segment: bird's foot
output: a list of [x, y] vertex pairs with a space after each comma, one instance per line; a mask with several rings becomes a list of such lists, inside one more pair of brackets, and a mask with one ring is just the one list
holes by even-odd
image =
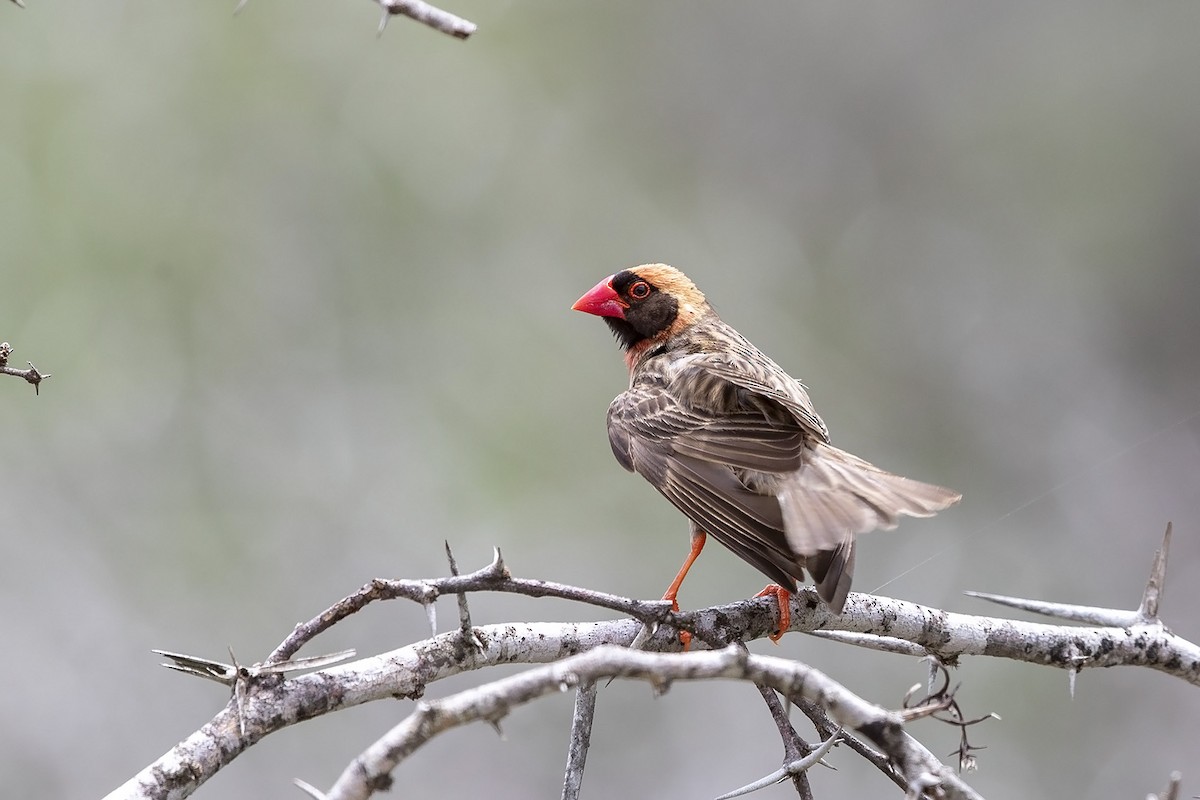
[[[689, 631], [679, 630], [679, 639], [681, 643], [683, 653], [689, 650], [692, 639], [692, 635]], [[676, 597], [669, 592], [662, 599], [662, 600], [671, 602], [671, 608], [672, 612], [677, 613], [681, 610]]]
[[775, 598], [779, 613], [780, 621], [779, 627], [775, 633], [769, 635], [769, 639], [777, 644], [790, 627], [790, 603], [791, 591], [777, 584], [770, 584], [754, 597], [761, 597], [770, 596]]

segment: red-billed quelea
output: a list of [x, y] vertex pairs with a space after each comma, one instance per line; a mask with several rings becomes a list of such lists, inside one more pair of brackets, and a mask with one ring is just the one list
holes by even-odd
[[603, 317], [624, 351], [630, 375], [629, 389], [615, 398], [607, 413], [611, 449], [622, 466], [643, 476], [691, 521], [691, 552], [663, 598], [678, 608], [675, 595], [709, 534], [776, 583], [762, 592], [776, 596], [781, 618], [777, 639], [790, 625], [789, 595], [808, 571], [820, 597], [835, 614], [841, 612], [851, 585], [856, 533], [895, 528], [899, 516], [928, 517], [960, 500], [960, 493], [893, 475], [831, 445], [826, 427], [816, 412], [804, 386], [722, 320], [689, 278], [669, 265], [651, 264], [621, 271], [601, 281], [574, 304], [573, 309]]

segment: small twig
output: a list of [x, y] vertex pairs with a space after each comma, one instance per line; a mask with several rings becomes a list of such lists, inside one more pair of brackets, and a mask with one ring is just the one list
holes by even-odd
[[478, 30], [476, 24], [420, 0], [376, 0], [384, 11], [379, 28], [381, 35], [391, 15], [403, 15], [439, 31], [460, 39], [466, 39]]
[[[428, 610], [442, 594], [490, 591], [518, 594], [533, 597], [552, 597], [579, 602], [619, 612], [657, 628], [659, 623], [667, 623], [674, 628], [695, 632], [695, 624], [687, 620], [695, 618], [695, 613], [678, 615], [671, 611], [670, 604], [659, 600], [639, 600], [549, 581], [513, 578], [506, 567], [499, 548], [494, 548], [492, 562], [478, 571], [461, 575], [421, 580], [399, 580], [375, 579], [310, 620], [299, 624], [269, 656], [266, 663], [288, 659], [315, 637], [373, 602], [398, 599], [406, 599], [419, 603]], [[711, 630], [698, 637], [705, 642], [716, 640]]]
[[[460, 621], [460, 632], [466, 645], [477, 648], [483, 647], [481, 643], [475, 635], [471, 619], [466, 592], [457, 592], [457, 598]], [[459, 577], [459, 571], [449, 541], [444, 541], [446, 555], [449, 563], [449, 567], [452, 577]]]
[[[403, 15], [439, 31], [460, 39], [466, 39], [477, 30], [477, 24], [419, 0], [376, 0], [383, 10], [383, 16], [378, 29], [380, 36], [386, 27], [389, 17], [395, 15]], [[233, 14], [239, 15], [250, 0], [239, 0]], [[19, 5], [23, 5], [21, 0], [12, 0]]]
[[[267, 658], [268, 663], [289, 658], [316, 636], [375, 601], [397, 599], [408, 599], [420, 603], [427, 611], [448, 584], [476, 585], [481, 589], [491, 583], [500, 582], [509, 577], [498, 548], [494, 548], [493, 561], [483, 568], [465, 576], [453, 576], [449, 579], [415, 580], [396, 580], [374, 579], [353, 594], [339, 601], [309, 621], [298, 624]], [[436, 616], [430, 614], [431, 627], [436, 624]]]
[[[0, 374], [6, 374], [22, 378], [35, 387], [35, 395], [39, 393], [39, 386], [40, 382], [51, 377], [49, 373], [40, 373], [32, 363], [27, 360], [28, 368], [23, 370], [8, 366], [8, 360], [14, 350], [8, 342], [0, 342]], [[24, 8], [24, 4], [16, 0], [12, 0], [18, 5]]]
[[1170, 774], [1167, 786], [1162, 792], [1156, 795], [1152, 794], [1148, 796], [1147, 800], [1177, 800], [1181, 788], [1182, 774], [1178, 771], [1174, 771]]
[[[790, 777], [795, 781], [799, 777], [806, 776], [807, 770], [821, 762], [825, 754], [841, 741], [839, 728], [835, 733], [804, 757], [790, 762], [774, 772], [740, 788], [719, 796], [715, 800], [727, 800], [746, 795], [763, 788], [780, 783]], [[801, 797], [810, 800], [813, 795], [806, 779], [803, 785], [807, 791], [800, 791]]]
[[[908, 784], [903, 777], [894, 768], [888, 758], [855, 736], [843, 731], [840, 738], [843, 743], [874, 766], [902, 790], [907, 790]], [[838, 726], [830, 720], [826, 712], [820, 705], [800, 698], [795, 705], [810, 719], [820, 736], [827, 740], [832, 737]]]
[[761, 780], [722, 796], [716, 800], [725, 800], [783, 781], [790, 773], [795, 789], [802, 800], [813, 800], [811, 786], [807, 778], [807, 767], [788, 773], [788, 765], [797, 763], [811, 754], [815, 749], [798, 734], [776, 692], [768, 687], [760, 685], [757, 688], [764, 700], [780, 734], [784, 747], [784, 768]]
[[577, 687], [567, 761], [561, 800], [578, 800], [580, 794], [593, 725], [598, 689], [595, 682], [587, 682]]
[[[918, 700], [913, 700], [919, 685], [913, 687], [905, 697], [902, 706], [902, 712], [908, 720], [928, 716], [959, 728], [960, 734], [960, 743], [957, 752], [960, 772], [973, 771], [977, 768], [975, 753], [985, 747], [970, 745], [967, 736], [967, 728], [989, 719], [999, 719], [999, 715], [992, 713], [975, 719], [965, 720], [955, 695], [958, 687], [951, 689], [949, 668], [939, 662], [933, 661], [934, 669], [943, 678], [940, 687], [932, 688], [933, 678], [930, 679], [931, 687], [926, 696]], [[941, 712], [946, 712], [947, 716], [940, 716]]]

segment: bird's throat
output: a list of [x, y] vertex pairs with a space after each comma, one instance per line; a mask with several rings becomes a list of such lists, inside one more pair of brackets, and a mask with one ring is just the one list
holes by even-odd
[[628, 348], [623, 356], [631, 375], [633, 373], [641, 361], [646, 352], [654, 346], [656, 340], [650, 339], [643, 339]]

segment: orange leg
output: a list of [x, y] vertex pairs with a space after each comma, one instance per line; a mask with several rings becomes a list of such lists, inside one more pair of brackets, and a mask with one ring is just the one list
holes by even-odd
[[771, 584], [754, 597], [771, 596], [775, 598], [779, 612], [780, 622], [778, 630], [769, 636], [772, 642], [778, 643], [790, 626], [790, 603], [791, 591], [777, 584]]
[[[690, 551], [681, 568], [661, 599], [671, 601], [673, 611], [679, 611], [679, 605], [677, 599], [677, 595], [682, 583], [693, 564], [700, 554], [706, 542], [706, 535], [703, 531], [693, 530]], [[689, 632], [680, 631], [680, 639], [684, 651], [689, 649], [692, 637]]]

